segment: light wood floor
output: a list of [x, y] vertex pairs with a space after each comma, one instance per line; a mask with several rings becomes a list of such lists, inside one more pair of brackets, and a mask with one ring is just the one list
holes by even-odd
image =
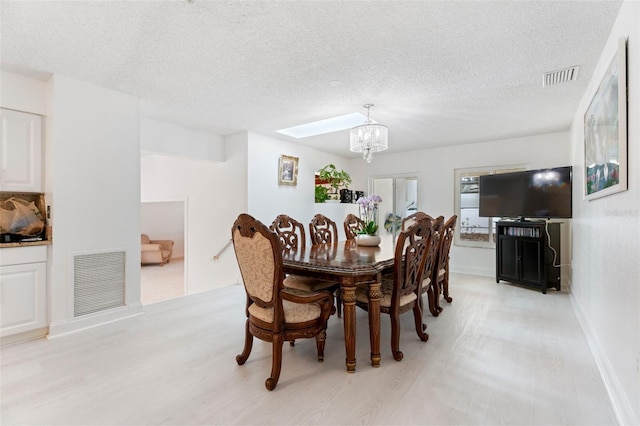
[[174, 258], [168, 263], [162, 266], [157, 264], [141, 265], [141, 303], [144, 305], [172, 299], [179, 297], [184, 296], [184, 258]]
[[415, 334], [410, 313], [403, 315], [401, 342], [405, 360], [394, 362], [389, 347], [389, 318], [382, 315], [382, 367], [375, 369], [370, 367], [366, 312], [357, 310], [357, 373], [345, 373], [341, 320], [331, 317], [324, 363], [316, 362], [314, 340], [299, 340], [294, 348], [285, 344], [282, 375], [276, 391], [270, 392], [263, 387], [271, 366], [270, 345], [255, 339], [252, 355], [244, 366], [237, 366], [234, 356], [242, 350], [244, 323], [244, 289], [238, 285], [145, 306], [146, 315], [51, 340], [39, 340], [1, 349], [1, 425], [198, 425], [202, 424], [293, 425], [309, 424], [480, 425], [616, 425], [615, 417], [585, 338], [572, 311], [568, 294], [550, 292], [546, 295], [482, 277], [451, 274], [453, 301], [438, 318], [425, 314], [430, 340], [423, 344]]

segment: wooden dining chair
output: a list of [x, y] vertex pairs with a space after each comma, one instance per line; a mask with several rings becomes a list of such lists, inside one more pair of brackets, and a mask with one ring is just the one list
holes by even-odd
[[[436, 316], [440, 313], [438, 301], [439, 294], [435, 286], [436, 284], [433, 280], [433, 272], [437, 265], [438, 257], [438, 253], [440, 246], [440, 240], [443, 234], [444, 218], [443, 216], [439, 216], [438, 218], [430, 220], [431, 219], [425, 219], [431, 223], [431, 243], [425, 264], [422, 277], [423, 279], [421, 287], [421, 291], [422, 295], [427, 294], [428, 302], [428, 308], [432, 315]], [[423, 306], [423, 312], [424, 310], [423, 300], [421, 296], [420, 302]]]
[[434, 220], [431, 216], [426, 213], [422, 212], [416, 212], [402, 219], [401, 228], [403, 230], [407, 229], [409, 227], [419, 221], [425, 219]]
[[356, 215], [350, 213], [346, 217], [344, 221], [344, 229], [347, 240], [351, 240], [355, 239], [358, 234], [365, 228], [365, 222]]
[[[399, 361], [403, 359], [403, 354], [399, 349], [400, 329], [400, 322], [399, 315], [406, 312], [412, 311], [414, 316], [415, 328], [417, 335], [422, 341], [426, 342], [430, 336], [425, 332], [426, 328], [422, 321], [421, 284], [426, 257], [430, 250], [431, 240], [431, 223], [427, 220], [422, 220], [400, 232], [396, 242], [393, 273], [389, 275], [383, 275], [381, 286], [380, 312], [390, 314], [391, 324], [391, 348], [395, 360]], [[365, 310], [369, 309], [367, 291], [366, 286], [358, 286], [356, 290], [356, 305]]]
[[234, 223], [232, 229], [232, 240], [238, 264], [246, 293], [246, 308], [245, 339], [243, 352], [235, 358], [238, 364], [243, 365], [250, 355], [254, 337], [272, 343], [272, 363], [271, 374], [264, 384], [269, 391], [275, 389], [280, 376], [282, 360], [282, 348], [284, 341], [290, 341], [301, 338], [316, 338], [317, 359], [323, 362], [327, 322], [333, 310], [333, 296], [327, 292], [305, 292], [284, 287], [283, 261], [281, 244], [277, 235], [269, 230], [264, 224], [247, 214], [240, 214]]
[[[283, 252], [288, 254], [295, 253], [303, 253], [306, 247], [306, 237], [303, 224], [285, 214], [280, 214], [274, 220], [269, 228], [279, 237]], [[339, 292], [340, 285], [336, 282], [328, 281], [300, 275], [287, 274], [284, 280], [284, 287], [314, 292], [315, 291], [326, 290], [336, 294], [336, 301], [338, 317], [341, 317], [341, 300]]]
[[335, 222], [322, 214], [316, 214], [309, 223], [310, 238], [312, 244], [322, 244], [336, 242], [338, 241], [337, 226]]
[[438, 292], [437, 297], [438, 303], [437, 307], [440, 312], [442, 309], [439, 305], [439, 294], [442, 293], [443, 297], [447, 303], [451, 303], [452, 299], [449, 294], [449, 269], [450, 251], [454, 237], [456, 222], [457, 224], [457, 215], [452, 215], [444, 224], [442, 234], [440, 241], [438, 253], [437, 262], [433, 272], [433, 280], [435, 284], [435, 290]]

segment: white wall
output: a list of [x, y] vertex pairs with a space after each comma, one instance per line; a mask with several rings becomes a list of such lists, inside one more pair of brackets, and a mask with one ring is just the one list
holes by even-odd
[[[574, 168], [573, 227], [574, 234], [572, 299], [608, 388], [621, 424], [640, 424], [640, 193], [640, 124], [637, 119], [640, 114], [640, 87], [636, 84], [640, 76], [640, 3], [628, 1], [622, 4], [619, 16], [586, 92], [575, 115], [572, 130], [572, 163]], [[584, 175], [583, 152], [583, 120], [584, 114], [616, 50], [618, 37], [628, 38], [628, 168], [628, 191], [589, 201], [583, 200]]]
[[[159, 155], [146, 155], [141, 158], [141, 190], [142, 200], [185, 200], [187, 204], [187, 245], [186, 249], [187, 293], [194, 293], [239, 282], [239, 275], [232, 247], [227, 247], [218, 260], [212, 260], [213, 256], [225, 247], [231, 238], [231, 227], [237, 215], [247, 210], [247, 149], [246, 132], [226, 137], [224, 149], [225, 153], [225, 162], [218, 162]], [[190, 133], [185, 131], [182, 135], [178, 135], [177, 140], [188, 140]]]
[[167, 154], [182, 157], [193, 158], [212, 161], [224, 161], [224, 137], [197, 129], [190, 128], [182, 125], [145, 117], [141, 117], [140, 124], [141, 151], [146, 152]]
[[[343, 221], [347, 213], [357, 212], [356, 204], [325, 203], [315, 204], [315, 173], [327, 164], [333, 164], [339, 169], [343, 169], [351, 174], [350, 161], [345, 158], [322, 152], [297, 144], [254, 133], [249, 133], [248, 182], [248, 213], [269, 226], [278, 214], [286, 214], [306, 225], [316, 213], [322, 213], [336, 222], [340, 239], [344, 239]], [[297, 185], [278, 185], [278, 172], [280, 155], [299, 157]], [[366, 187], [366, 176], [358, 180], [354, 179], [349, 188]]]
[[[50, 312], [51, 317], [50, 336], [142, 312], [140, 301], [140, 252], [139, 247], [140, 219], [139, 112], [138, 99], [127, 95], [84, 83], [56, 74], [50, 81], [47, 117], [48, 131], [46, 145], [48, 166], [46, 175], [47, 191], [56, 195], [48, 198], [52, 213], [53, 239], [48, 275]], [[126, 302], [128, 309], [108, 311], [102, 314], [87, 315], [79, 319], [73, 319], [73, 295], [72, 266], [73, 255], [122, 250], [126, 251]]]
[[[479, 143], [393, 154], [376, 154], [372, 163], [368, 164], [360, 159], [352, 159], [349, 166], [357, 179], [365, 179], [369, 176], [380, 176], [406, 174], [418, 177], [418, 209], [435, 217], [442, 215], [447, 218], [454, 214], [454, 169], [518, 164], [523, 163], [532, 169], [548, 167], [563, 166], [570, 164], [569, 155], [569, 146], [570, 136], [568, 132], [547, 134]], [[452, 271], [491, 276], [495, 276], [495, 249], [463, 247], [454, 245], [451, 250], [451, 267]], [[563, 225], [563, 256], [568, 257], [570, 227]], [[563, 272], [563, 284], [569, 278]]]

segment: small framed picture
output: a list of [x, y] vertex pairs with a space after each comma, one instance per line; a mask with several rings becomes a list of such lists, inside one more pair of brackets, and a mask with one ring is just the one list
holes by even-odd
[[279, 185], [297, 185], [298, 163], [298, 158], [284, 155], [281, 155], [279, 163]]

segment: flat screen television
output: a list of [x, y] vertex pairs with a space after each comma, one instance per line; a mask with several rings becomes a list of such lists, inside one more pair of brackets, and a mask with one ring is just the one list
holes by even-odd
[[479, 216], [486, 217], [516, 218], [522, 220], [526, 218], [572, 218], [572, 168], [568, 166], [509, 173], [480, 176], [479, 185]]

